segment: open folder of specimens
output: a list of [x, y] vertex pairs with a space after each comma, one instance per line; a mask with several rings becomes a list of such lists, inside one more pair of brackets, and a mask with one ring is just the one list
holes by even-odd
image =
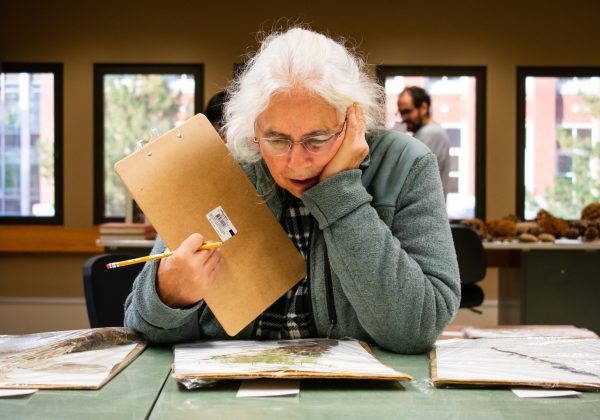
[[206, 379], [244, 379], [267, 378], [330, 378], [400, 380], [408, 381], [412, 379], [409, 375], [397, 371], [383, 364], [374, 357], [365, 343], [353, 339], [341, 340], [317, 338], [307, 339], [260, 341], [210, 341], [175, 345], [173, 375], [178, 380], [195, 378]]
[[23, 335], [0, 335], [0, 388], [37, 388], [60, 389], [96, 389], [101, 387], [138, 356], [147, 344], [136, 331], [124, 328], [109, 327], [105, 328], [40, 333]]

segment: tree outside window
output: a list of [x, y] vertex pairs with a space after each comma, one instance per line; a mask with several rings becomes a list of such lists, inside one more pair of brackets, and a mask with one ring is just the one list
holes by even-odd
[[61, 162], [62, 128], [62, 64], [50, 64], [4, 63], [3, 70], [0, 74], [0, 222], [9, 223], [58, 224], [62, 223], [62, 166]]
[[528, 75], [526, 69], [521, 69], [520, 79], [524, 104], [520, 130], [524, 131], [523, 164], [522, 176], [520, 180], [524, 194], [521, 210], [525, 219], [534, 219], [539, 209], [544, 209], [559, 217], [567, 219], [579, 219], [582, 208], [593, 201], [599, 201], [600, 194], [600, 76], [571, 76], [565, 74], [566, 70], [554, 70], [560, 75], [542, 74], [535, 73], [548, 73], [553, 70], [530, 69], [533, 75]]
[[201, 86], [202, 82], [202, 65], [171, 65], [167, 68], [151, 65], [130, 66], [126, 65], [96, 65], [96, 95], [100, 95], [102, 107], [96, 114], [96, 137], [96, 154], [101, 156], [95, 156], [96, 168], [96, 194], [95, 217], [96, 224], [107, 221], [121, 221], [125, 219], [126, 195], [124, 187], [114, 172], [113, 167], [116, 162], [136, 150], [138, 142], [151, 140], [182, 123], [199, 111], [202, 100]]

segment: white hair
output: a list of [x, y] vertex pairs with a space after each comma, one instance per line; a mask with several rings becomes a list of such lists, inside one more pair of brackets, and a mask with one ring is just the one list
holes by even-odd
[[340, 115], [345, 115], [347, 107], [356, 102], [362, 106], [365, 116], [366, 131], [382, 127], [383, 115], [383, 89], [370, 74], [364, 61], [345, 47], [342, 42], [337, 42], [327, 36], [304, 28], [295, 27], [284, 32], [273, 33], [264, 39], [257, 53], [247, 63], [243, 71], [238, 75], [229, 88], [229, 99], [225, 105], [225, 124], [224, 129], [228, 145], [234, 157], [240, 161], [253, 162], [260, 160], [261, 156], [259, 150], [248, 142], [254, 135], [254, 123], [257, 118], [268, 106], [271, 96], [276, 92], [289, 91], [295, 88], [304, 88], [318, 95], [335, 108]]

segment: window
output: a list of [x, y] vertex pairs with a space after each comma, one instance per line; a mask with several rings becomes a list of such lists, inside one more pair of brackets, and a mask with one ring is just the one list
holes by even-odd
[[60, 63], [3, 63], [0, 67], [0, 223], [37, 224], [63, 224], [62, 152], [62, 97], [63, 69]]
[[568, 219], [579, 219], [582, 208], [593, 201], [599, 201], [600, 194], [600, 68], [563, 68], [519, 67], [517, 71], [517, 156], [517, 208], [519, 217], [532, 220], [541, 209], [547, 210], [556, 216]]
[[151, 140], [178, 125], [202, 110], [203, 96], [203, 64], [172, 64], [168, 65], [152, 64], [94, 64], [94, 222], [97, 224], [110, 221], [121, 221], [125, 220], [126, 204], [126, 194], [125, 189], [113, 170], [113, 165], [119, 160], [136, 150], [138, 140]]
[[458, 220], [475, 217], [485, 219], [485, 102], [486, 68], [482, 67], [412, 66], [377, 66], [378, 77], [385, 89], [386, 124], [388, 128], [406, 131], [398, 113], [397, 104], [398, 97], [404, 88], [416, 85], [426, 90], [431, 98], [431, 118], [445, 129], [450, 139], [450, 168], [447, 201], [447, 210], [450, 220]]

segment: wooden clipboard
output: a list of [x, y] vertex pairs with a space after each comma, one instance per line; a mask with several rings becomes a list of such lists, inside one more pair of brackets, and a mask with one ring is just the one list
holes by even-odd
[[217, 278], [204, 300], [228, 334], [234, 336], [251, 322], [295, 284], [306, 275], [305, 261], [270, 210], [233, 157], [213, 127], [203, 114], [198, 114], [115, 164], [114, 169], [141, 209], [169, 248], [175, 250], [191, 233], [200, 232], [207, 240], [224, 241], [221, 249], [225, 262]]

